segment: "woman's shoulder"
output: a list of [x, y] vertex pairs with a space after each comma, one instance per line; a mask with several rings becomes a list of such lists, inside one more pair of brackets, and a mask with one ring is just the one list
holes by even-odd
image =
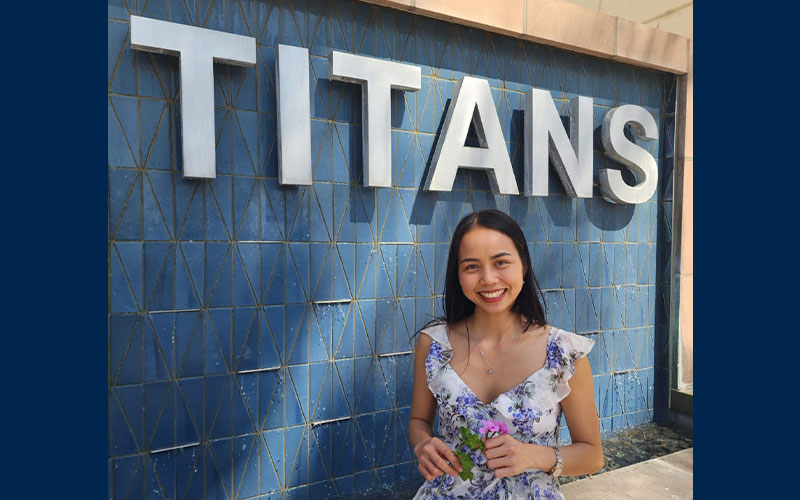
[[593, 339], [587, 336], [551, 326], [548, 344], [555, 346], [567, 356], [572, 361], [584, 356], [591, 350], [595, 343]]
[[[437, 319], [430, 322], [420, 329], [420, 333], [445, 346], [450, 347], [450, 343], [448, 335], [448, 323], [443, 320]], [[420, 334], [420, 338], [424, 337]]]

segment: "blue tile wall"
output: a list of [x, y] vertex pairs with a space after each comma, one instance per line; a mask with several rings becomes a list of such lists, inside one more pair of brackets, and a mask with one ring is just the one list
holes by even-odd
[[[601, 430], [605, 433], [663, 418], [667, 392], [669, 295], [675, 84], [673, 76], [349, 0], [108, 1], [108, 21], [109, 495], [115, 499], [170, 498], [345, 498], [369, 492], [377, 498], [421, 484], [407, 436], [413, 372], [412, 334], [440, 311], [448, 242], [460, 217], [474, 210], [492, 207], [509, 212], [524, 229], [552, 324], [596, 340], [590, 357]], [[518, 181], [523, 179], [523, 94], [530, 86], [550, 90], [562, 114], [569, 98], [580, 95], [593, 98], [596, 129], [611, 107], [629, 103], [646, 107], [659, 125], [659, 139], [639, 142], [658, 159], [659, 189], [652, 199], [635, 207], [605, 202], [597, 186], [591, 199], [569, 199], [553, 174], [550, 196], [530, 198], [492, 194], [485, 173], [460, 171], [452, 192], [431, 193], [420, 190], [456, 81], [467, 74], [488, 79]], [[180, 90], [178, 58], [130, 50], [130, 19], [133, 14], [257, 37], [257, 66], [249, 68], [215, 64], [217, 178], [207, 181], [183, 179], [181, 171]], [[328, 80], [327, 55], [331, 49], [404, 62], [422, 67], [422, 88], [416, 92], [392, 91], [392, 188], [372, 189], [362, 186], [360, 89], [355, 85]], [[274, 72], [275, 51], [278, 43], [310, 48], [313, 187], [278, 185]], [[595, 169], [612, 163], [595, 140]], [[565, 425], [559, 440], [570, 442]]]

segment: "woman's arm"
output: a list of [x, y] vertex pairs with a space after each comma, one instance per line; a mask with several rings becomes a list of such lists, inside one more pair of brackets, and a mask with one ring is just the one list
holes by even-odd
[[[562, 474], [573, 476], [594, 473], [601, 469], [604, 461], [598, 420], [594, 396], [591, 368], [587, 358], [583, 357], [574, 362], [574, 374], [568, 382], [572, 392], [561, 401], [562, 410], [566, 419], [572, 441], [571, 445], [559, 447], [563, 463]], [[513, 476], [531, 467], [549, 472], [556, 463], [556, 456], [551, 447], [520, 442], [508, 435], [503, 435], [486, 440], [486, 455], [489, 460], [486, 464], [495, 469], [496, 477]]]
[[[559, 447], [563, 460], [563, 475], [573, 476], [594, 473], [600, 470], [603, 466], [604, 462], [598, 417], [595, 403], [591, 368], [587, 357], [582, 357], [574, 362], [575, 370], [572, 377], [568, 382], [571, 389], [570, 394], [560, 402], [566, 420], [572, 442], [569, 446]], [[555, 463], [555, 453], [551, 451], [552, 461], [549, 465], [550, 469]]]
[[459, 460], [446, 444], [438, 438], [434, 437], [432, 427], [434, 421], [436, 406], [436, 401], [427, 386], [425, 363], [432, 341], [428, 335], [419, 334], [415, 352], [412, 400], [408, 429], [410, 442], [419, 462], [418, 468], [427, 481], [445, 473], [455, 476], [462, 470]]

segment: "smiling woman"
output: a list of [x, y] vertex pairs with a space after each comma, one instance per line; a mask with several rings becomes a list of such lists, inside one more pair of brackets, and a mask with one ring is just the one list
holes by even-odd
[[[415, 496], [415, 500], [433, 498], [562, 499], [557, 476], [593, 473], [603, 467], [599, 424], [594, 400], [591, 370], [586, 355], [594, 344], [590, 339], [548, 325], [522, 230], [512, 218], [498, 210], [485, 210], [465, 216], [456, 227], [449, 252], [444, 299], [445, 316], [421, 329], [415, 356], [413, 397], [408, 433], [419, 463], [418, 469], [426, 480]], [[573, 444], [558, 447], [558, 429], [563, 411]], [[466, 449], [460, 438], [466, 431], [482, 435], [483, 447]], [[486, 432], [488, 420], [509, 431], [498, 435]], [[439, 416], [438, 437], [434, 435], [432, 427], [436, 411]], [[471, 474], [460, 474], [464, 455]]]

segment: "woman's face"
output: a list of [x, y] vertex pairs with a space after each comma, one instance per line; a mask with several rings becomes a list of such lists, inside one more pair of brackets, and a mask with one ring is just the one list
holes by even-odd
[[524, 275], [527, 270], [511, 238], [498, 231], [478, 226], [469, 230], [463, 236], [459, 247], [458, 276], [464, 295], [482, 311], [492, 314], [505, 312], [511, 309], [522, 288]]

